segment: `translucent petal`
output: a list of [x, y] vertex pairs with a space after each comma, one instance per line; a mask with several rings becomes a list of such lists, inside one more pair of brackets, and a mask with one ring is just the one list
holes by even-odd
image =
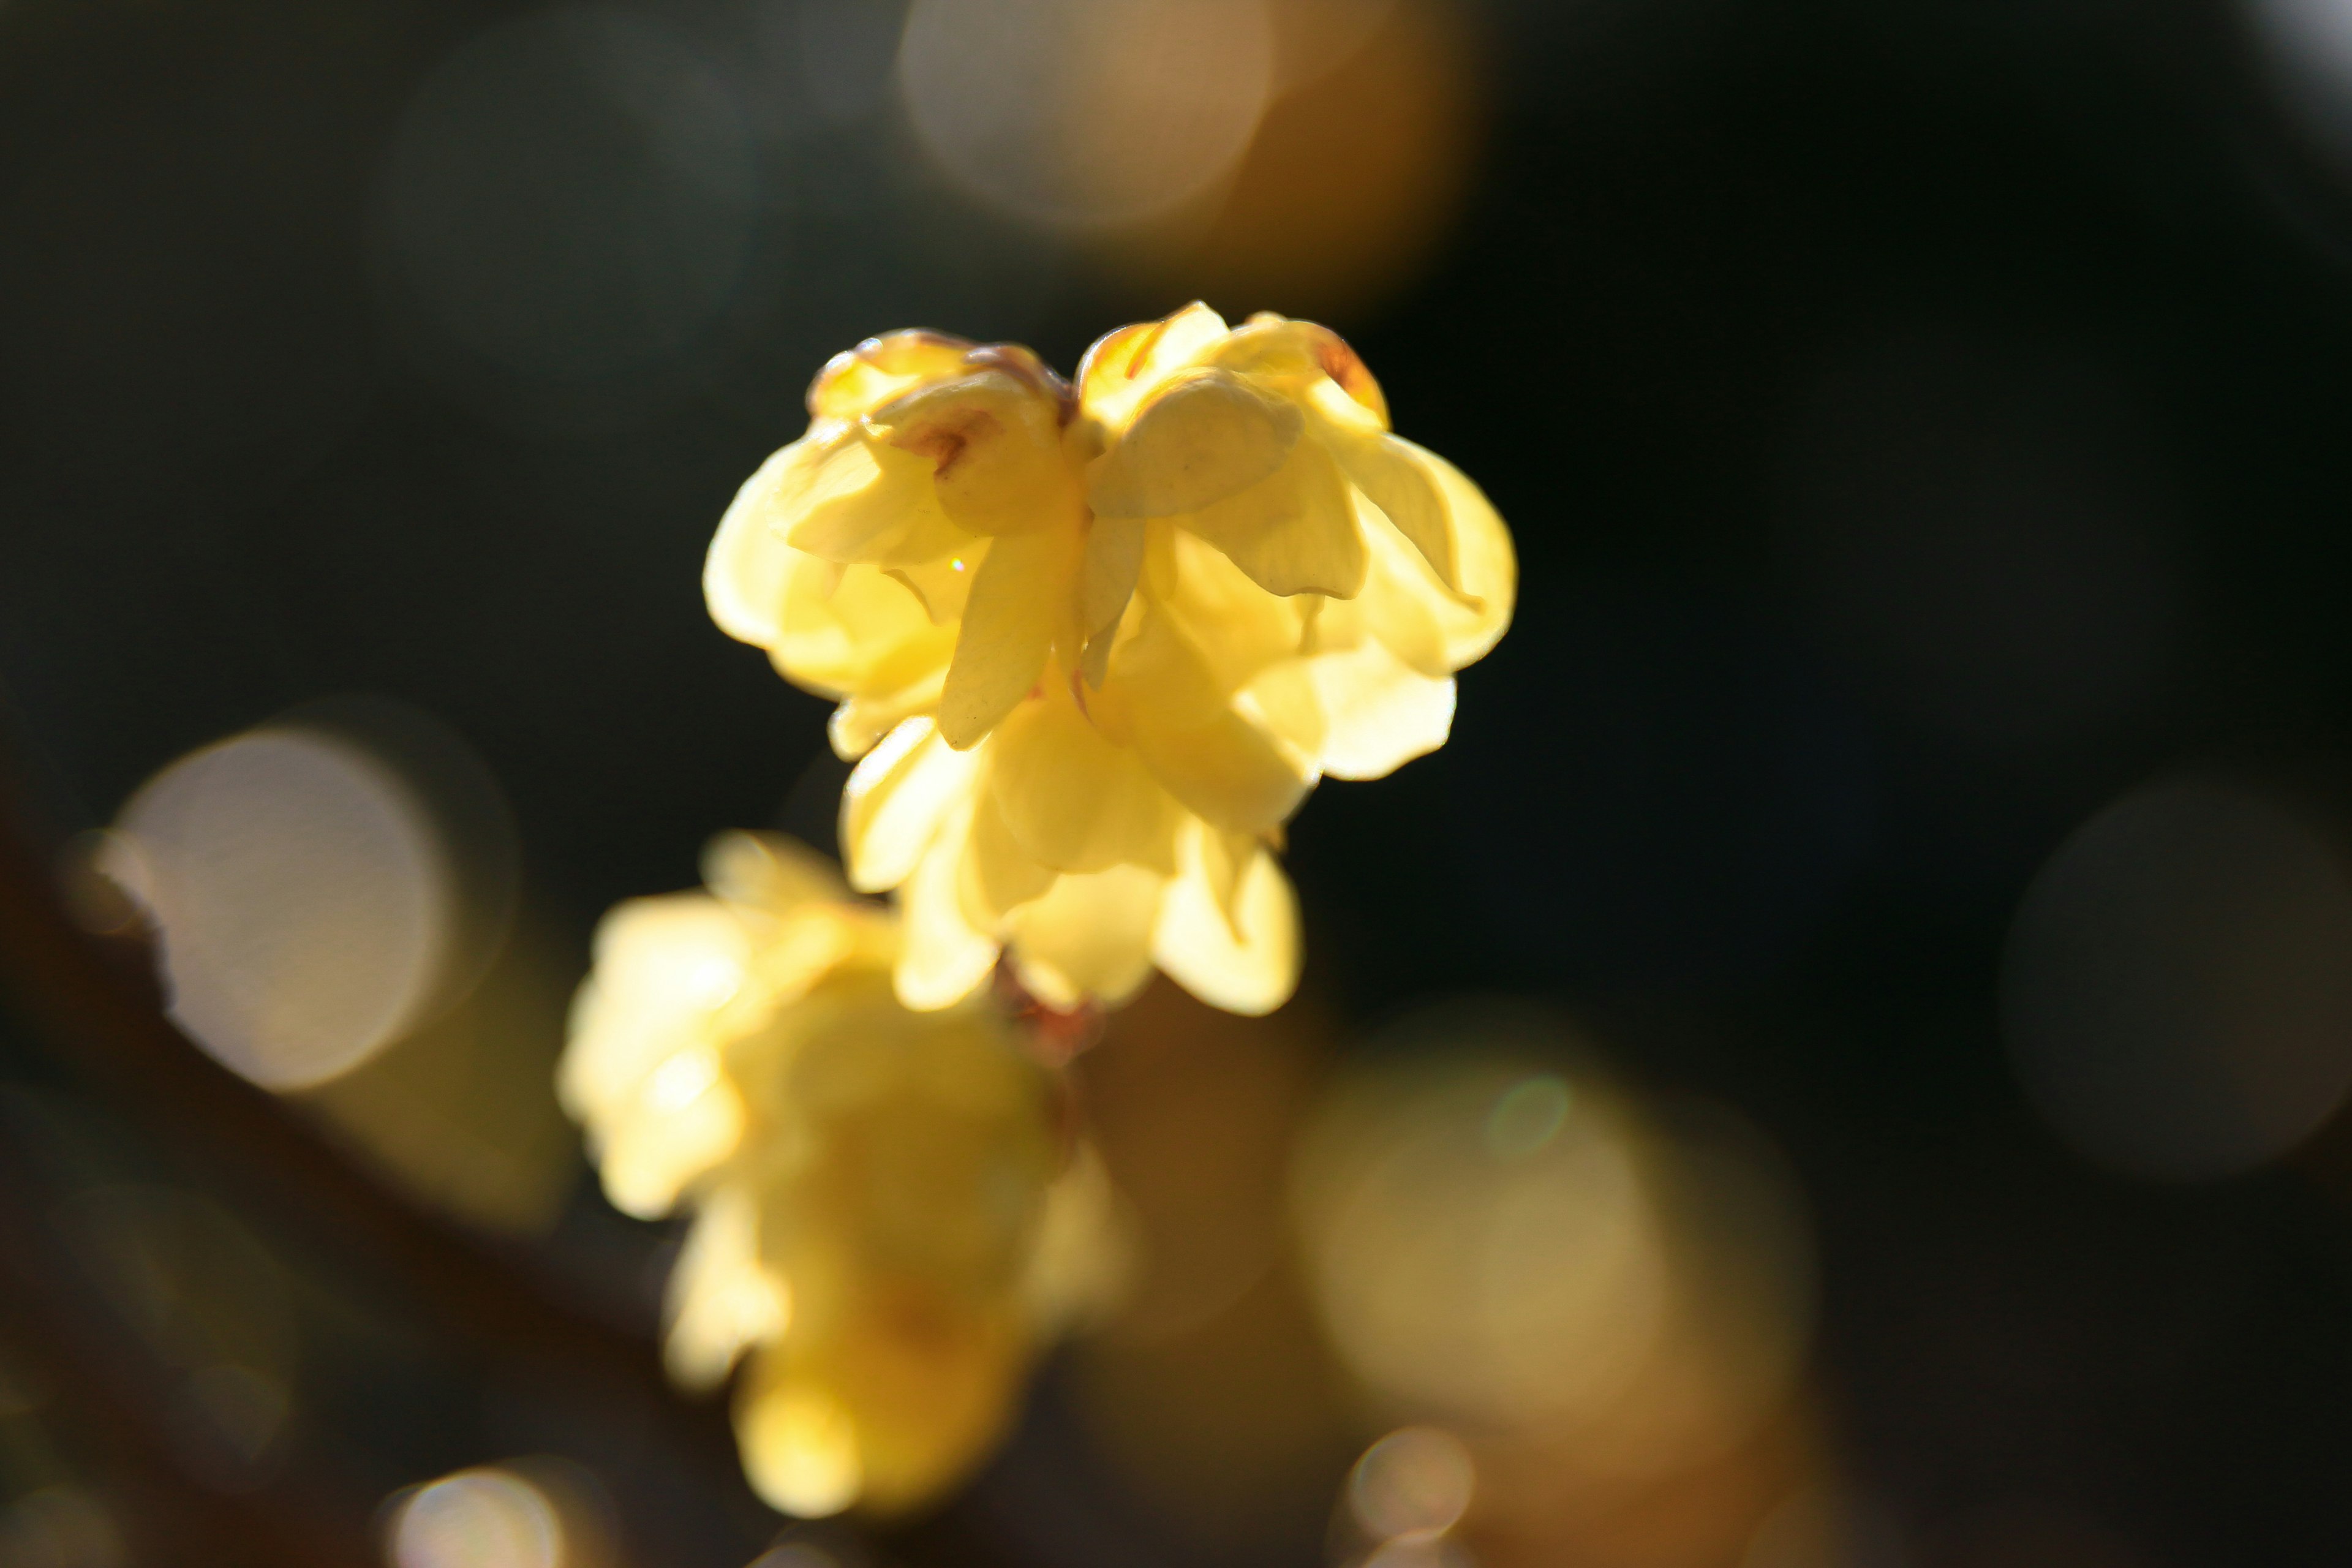
[[1106, 732], [1133, 748], [1158, 781], [1184, 806], [1226, 831], [1255, 835], [1294, 812], [1313, 781], [1313, 772], [1234, 710], [1233, 698], [1192, 644], [1166, 616], [1152, 616], [1122, 648], [1110, 679], [1089, 706]]
[[979, 986], [992, 970], [999, 950], [996, 941], [971, 927], [964, 914], [959, 896], [961, 866], [971, 834], [971, 814], [968, 808], [950, 818], [900, 890], [903, 949], [894, 971], [895, 990], [900, 1002], [913, 1010], [932, 1011], [953, 1005]]
[[841, 837], [850, 885], [864, 892], [878, 892], [897, 886], [909, 876], [955, 806], [968, 798], [979, 777], [979, 754], [955, 752], [941, 739], [932, 720], [917, 718], [905, 721], [854, 770], [844, 792], [841, 809]]
[[1300, 960], [1296, 898], [1270, 852], [1255, 853], [1241, 873], [1230, 920], [1217, 895], [1213, 876], [1204, 862], [1211, 838], [1198, 826], [1184, 841], [1184, 871], [1169, 885], [1153, 933], [1152, 954], [1157, 965], [1202, 1000], [1227, 1011], [1254, 1016], [1270, 1012], [1288, 999], [1295, 990]]
[[1197, 301], [1158, 321], [1134, 324], [1106, 335], [1089, 349], [1079, 364], [1078, 396], [1082, 413], [1116, 432], [1131, 417], [1139, 405], [1167, 375], [1189, 364], [1227, 332], [1226, 323], [1217, 313]]
[[1038, 386], [997, 369], [950, 382], [919, 388], [874, 411], [866, 423], [881, 431], [891, 447], [914, 457], [927, 468], [939, 507], [959, 528], [996, 536], [1076, 522], [1076, 494], [1063, 454], [1058, 404]]
[[1377, 506], [1398, 532], [1416, 548], [1441, 581], [1457, 591], [1461, 585], [1455, 563], [1452, 524], [1447, 501], [1434, 476], [1415, 458], [1413, 449], [1393, 436], [1339, 436], [1331, 440], [1332, 448], [1350, 480]]
[[1211, 507], [1263, 481], [1281, 468], [1303, 430], [1303, 418], [1297, 406], [1259, 392], [1243, 378], [1219, 370], [1187, 371], [1152, 398], [1096, 468], [1089, 479], [1088, 502], [1099, 517], [1167, 517]]
[[1055, 883], [1056, 872], [1040, 863], [1021, 847], [1006, 826], [992, 790], [982, 787], [974, 802], [972, 821], [958, 888], [965, 920], [975, 931], [996, 931], [1010, 910], [1047, 892]]
[[1181, 630], [1190, 647], [1206, 668], [1221, 696], [1243, 689], [1271, 664], [1290, 658], [1301, 649], [1311, 611], [1319, 614], [1326, 602], [1318, 595], [1278, 596], [1268, 593], [1216, 548], [1189, 532], [1162, 524], [1157, 530], [1168, 542], [1154, 595], [1164, 613], [1164, 624]]
[[893, 564], [927, 561], [953, 552], [970, 539], [942, 510], [928, 458], [874, 438], [860, 426], [851, 426], [807, 462], [796, 464], [783, 475], [774, 499], [787, 542], [796, 549], [835, 562]]
[[1280, 468], [1255, 485], [1176, 521], [1217, 547], [1266, 592], [1281, 595], [1311, 593], [1346, 599], [1360, 591], [1366, 568], [1366, 550], [1357, 525], [1350, 489], [1342, 470], [1321, 443], [1301, 440]]
[[865, 565], [844, 567], [798, 555], [785, 582], [783, 604], [774, 640], [766, 644], [777, 667], [793, 682], [830, 695], [862, 690], [891, 692], [917, 685], [948, 664], [955, 644], [954, 628], [934, 626], [911, 592], [877, 568]]
[[1024, 851], [1042, 865], [1065, 872], [1092, 872], [1127, 861], [1172, 870], [1172, 842], [1177, 821], [1177, 805], [1134, 753], [1108, 741], [1079, 710], [1067, 690], [1058, 685], [1037, 700], [1022, 704], [1000, 727], [992, 742], [988, 787], [1003, 822]]
[[1051, 530], [994, 540], [973, 584], [940, 701], [940, 728], [951, 746], [967, 750], [991, 731], [1036, 685], [1052, 646], [1075, 614], [1079, 543], [1073, 531]]
[[1081, 576], [1081, 626], [1090, 639], [1114, 628], [1137, 586], [1145, 551], [1146, 526], [1142, 520], [1097, 517], [1088, 529]]
[[1368, 640], [1352, 650], [1307, 661], [1307, 669], [1323, 710], [1324, 733], [1318, 757], [1322, 773], [1339, 779], [1364, 780], [1382, 777], [1405, 762], [1440, 748], [1447, 739], [1455, 704], [1455, 687], [1452, 677], [1432, 677], [1408, 667], [1378, 640]]
[[730, 636], [755, 645], [773, 647], [780, 639], [788, 583], [799, 558], [776, 531], [775, 492], [783, 482], [784, 471], [808, 459], [805, 439], [776, 451], [741, 487], [722, 519], [706, 557], [704, 578], [705, 600], [715, 622]]
[[1008, 921], [1011, 950], [1024, 983], [1050, 1005], [1067, 1011], [1092, 995], [1113, 1006], [1129, 998], [1149, 977], [1151, 966], [1151, 937], [1165, 881], [1161, 876], [1139, 866], [1121, 866], [1096, 873], [1061, 876], [1050, 892], [1013, 911]]
[[1469, 603], [1432, 602], [1442, 628], [1449, 663], [1456, 669], [1476, 660], [1493, 647], [1508, 626], [1514, 607], [1517, 575], [1515, 550], [1507, 527], [1479, 488], [1444, 458], [1409, 442], [1399, 441], [1436, 479], [1448, 508], [1461, 590]]

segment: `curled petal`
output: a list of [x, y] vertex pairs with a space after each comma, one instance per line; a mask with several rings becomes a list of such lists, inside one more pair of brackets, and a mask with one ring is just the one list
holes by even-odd
[[979, 773], [980, 759], [975, 753], [956, 752], [941, 739], [932, 720], [917, 718], [905, 721], [863, 760], [852, 774], [843, 795], [841, 835], [849, 882], [861, 892], [878, 892], [897, 886], [910, 875], [956, 805], [968, 797]]
[[1090, 480], [1088, 501], [1098, 517], [1165, 517], [1197, 511], [1245, 490], [1280, 470], [1301, 434], [1304, 417], [1294, 405], [1261, 393], [1240, 376], [1213, 369], [1187, 372], [1151, 399], [1098, 465]]
[[1153, 961], [1198, 998], [1225, 1010], [1255, 1016], [1279, 1007], [1295, 992], [1300, 960], [1296, 899], [1271, 853], [1256, 848], [1238, 872], [1229, 910], [1209, 863], [1224, 852], [1203, 826], [1197, 826], [1183, 843], [1183, 872], [1171, 883], [1161, 902], [1152, 939]]
[[806, 398], [812, 417], [855, 419], [919, 384], [957, 375], [975, 346], [968, 340], [924, 330], [908, 330], [869, 339], [829, 360], [813, 382]]
[[704, 582], [706, 602], [715, 622], [729, 635], [747, 643], [772, 647], [780, 640], [787, 587], [799, 558], [773, 527], [777, 515], [776, 496], [790, 470], [810, 459], [804, 438], [773, 453], [740, 488], [722, 519], [705, 559]]
[[1214, 311], [1197, 301], [1158, 321], [1133, 324], [1107, 335], [1089, 348], [1080, 363], [1077, 392], [1079, 405], [1086, 416], [1115, 432], [1122, 428], [1146, 396], [1166, 377], [1190, 363], [1227, 332], [1226, 322]]
[[1050, 1005], [1066, 1011], [1091, 995], [1117, 1006], [1139, 991], [1151, 971], [1151, 939], [1165, 879], [1159, 874], [1139, 866], [1122, 865], [1097, 873], [1062, 875], [1049, 892], [1013, 911], [1008, 921], [1013, 956], [1024, 985]]
[[1075, 607], [1075, 578], [1078, 564], [1078, 542], [1065, 531], [1052, 530], [994, 540], [973, 582], [940, 702], [940, 729], [950, 745], [963, 751], [977, 743], [1037, 684], [1051, 647]]
[[1201, 356], [1206, 362], [1283, 384], [1296, 395], [1311, 395], [1316, 385], [1326, 381], [1381, 429], [1389, 427], [1389, 413], [1383, 394], [1361, 359], [1338, 334], [1317, 323], [1290, 320], [1270, 312], [1260, 312]]
[[754, 1359], [752, 1375], [738, 1392], [735, 1426], [746, 1477], [761, 1498], [778, 1510], [802, 1518], [820, 1518], [837, 1513], [857, 1500], [866, 1485], [856, 1426], [849, 1405], [824, 1388], [786, 1376], [787, 1354], [780, 1346]]
[[999, 369], [920, 388], [876, 410], [867, 420], [891, 448], [925, 466], [938, 506], [958, 528], [990, 536], [1021, 532], [1070, 522], [1075, 515], [1074, 483], [1063, 456], [1057, 405], [1035, 386]]

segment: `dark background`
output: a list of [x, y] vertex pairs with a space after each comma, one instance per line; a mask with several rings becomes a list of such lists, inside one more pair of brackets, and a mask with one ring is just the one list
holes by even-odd
[[[2073, 1510], [2147, 1565], [2352, 1561], [2352, 1145], [2330, 1130], [2284, 1166], [2202, 1185], [2146, 1184], [2093, 1171], [2045, 1131], [2011, 1079], [1993, 1001], [2002, 934], [2035, 867], [2090, 812], [2163, 769], [2221, 760], [2337, 789], [2352, 679], [2345, 524], [2352, 486], [2352, 201], [2323, 137], [2284, 107], [2246, 14], [2193, 0], [1525, 0], [1476, 12], [1485, 141], [1457, 221], [1409, 281], [1334, 316], [1386, 386], [1400, 428], [1476, 477], [1514, 528], [1525, 576], [1515, 629], [1463, 682], [1454, 742], [1387, 781], [1320, 789], [1291, 837], [1316, 991], [1355, 1025], [1465, 989], [1554, 997], [1646, 1080], [1729, 1099], [1787, 1150], [1815, 1214], [1824, 1291], [1818, 1380], [1848, 1465], [1921, 1547], [2005, 1509]], [[616, 899], [686, 884], [713, 828], [778, 822], [824, 831], [825, 710], [709, 626], [698, 579], [711, 526], [743, 475], [799, 428], [798, 392], [824, 356], [869, 332], [913, 323], [1029, 341], [1066, 371], [1096, 333], [1189, 297], [1056, 252], [909, 176], [879, 120], [829, 123], [754, 171], [767, 195], [744, 228], [741, 297], [674, 374], [521, 389], [423, 350], [381, 268], [379, 179], [404, 102], [436, 58], [505, 10], [433, 0], [8, 0], [0, 6], [0, 684], [26, 828], [43, 845], [106, 820], [142, 778], [182, 752], [326, 693], [382, 692], [435, 712], [479, 750], [512, 801], [533, 894], [576, 968], [594, 917]], [[461, 1391], [394, 1398], [384, 1376], [345, 1412], [402, 1465], [465, 1461]], [[14, 1032], [0, 1072], [105, 1102]], [[475, 1373], [418, 1350], [417, 1388], [462, 1391]], [[1292, 300], [1212, 299], [1233, 317]]]

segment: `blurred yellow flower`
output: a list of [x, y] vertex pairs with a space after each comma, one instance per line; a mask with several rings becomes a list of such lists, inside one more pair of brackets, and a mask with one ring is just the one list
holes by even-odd
[[852, 899], [827, 865], [789, 840], [737, 834], [715, 841], [704, 867], [710, 890], [635, 900], [614, 909], [598, 932], [594, 969], [578, 998], [559, 1086], [567, 1109], [587, 1127], [609, 1196], [625, 1212], [652, 1217], [686, 1204], [696, 1217], [672, 1280], [667, 1362], [682, 1384], [711, 1386], [749, 1354], [736, 1394], [736, 1427], [747, 1473], [761, 1495], [782, 1510], [814, 1517], [856, 1504], [887, 1511], [934, 1499], [983, 1458], [1013, 1413], [1035, 1348], [1098, 1281], [1108, 1186], [1090, 1156], [1072, 1157], [1061, 1088], [988, 1000], [920, 1014], [898, 1005], [890, 981], [901, 938], [889, 910]]
[[870, 341], [830, 363], [810, 390], [811, 428], [746, 483], [718, 530], [705, 572], [709, 605], [724, 630], [766, 648], [787, 679], [839, 700], [831, 736], [844, 757], [863, 757], [844, 798], [844, 847], [851, 882], [865, 891], [899, 888], [907, 922], [896, 987], [910, 1007], [944, 1006], [971, 993], [1006, 949], [1024, 984], [1054, 1007], [1128, 998], [1158, 965], [1207, 1002], [1241, 1013], [1269, 1011], [1291, 994], [1299, 961], [1295, 900], [1274, 857], [1282, 826], [1319, 777], [1375, 778], [1445, 741], [1454, 705], [1454, 672], [1485, 654], [1507, 626], [1517, 584], [1509, 534], [1476, 487], [1444, 460], [1390, 433], [1384, 397], [1355, 353], [1327, 328], [1262, 314], [1236, 330], [1198, 303], [1162, 321], [1122, 328], [1089, 349], [1073, 390], [1026, 351], [909, 331]]

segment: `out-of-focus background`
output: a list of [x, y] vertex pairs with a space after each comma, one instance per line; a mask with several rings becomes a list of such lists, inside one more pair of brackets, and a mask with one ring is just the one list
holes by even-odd
[[[0, 962], [0, 1563], [391, 1563], [402, 1568], [2149, 1568], [2352, 1561], [2352, 0], [690, 0], [522, 7], [426, 0], [0, 0], [0, 709], [8, 825]], [[1014, 1438], [965, 1494], [921, 1520], [792, 1527], [743, 1489], [719, 1405], [667, 1394], [650, 1348], [676, 1234], [605, 1206], [550, 1084], [593, 921], [616, 899], [685, 886], [714, 830], [777, 826], [825, 845], [841, 777], [812, 700], [709, 623], [699, 559], [733, 487], [801, 427], [800, 392], [827, 354], [902, 325], [1030, 342], [1066, 372], [1096, 333], [1194, 299], [1328, 321], [1382, 378], [1400, 428], [1476, 477], [1515, 528], [1525, 574], [1517, 626], [1463, 681], [1453, 743], [1386, 781], [1319, 790], [1290, 839], [1311, 956], [1301, 999], [1266, 1022], [1225, 1019], [1159, 985], [1077, 1068], [1137, 1247], [1126, 1304], [1050, 1360]]]

